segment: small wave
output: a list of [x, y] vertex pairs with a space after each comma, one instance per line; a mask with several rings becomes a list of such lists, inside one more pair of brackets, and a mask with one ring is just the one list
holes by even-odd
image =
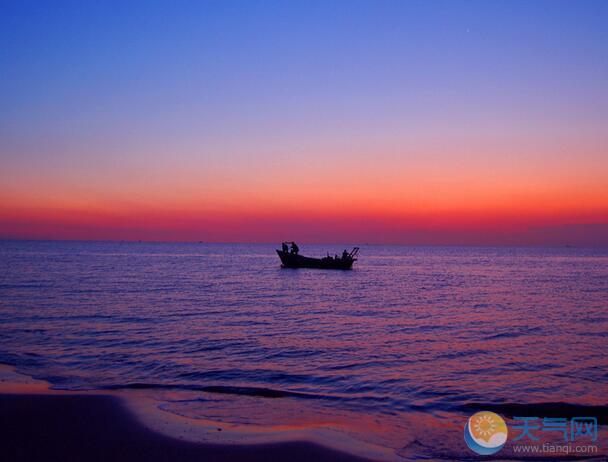
[[[288, 398], [330, 401], [346, 403], [355, 402], [360, 404], [367, 403], [376, 406], [380, 403], [389, 404], [393, 408], [405, 409], [391, 398], [386, 396], [359, 395], [355, 396], [350, 396], [310, 393], [284, 390], [262, 387], [218, 385], [209, 385], [203, 386], [184, 384], [167, 384], [136, 382], [135, 383], [100, 386], [100, 389], [105, 390], [145, 389], [194, 391], [208, 393], [267, 398]], [[407, 406], [407, 410], [417, 408], [414, 406]]]
[[207, 392], [208, 393], [231, 394], [236, 395], [262, 397], [269, 398], [288, 398], [321, 399], [341, 399], [338, 397], [334, 397], [330, 395], [324, 395], [289, 391], [260, 387], [230, 386], [214, 385], [202, 386], [179, 384], [168, 384], [146, 383], [138, 382], [120, 385], [108, 385], [101, 387], [101, 389], [108, 390], [135, 389], [166, 389]]
[[542, 329], [538, 327], [532, 327], [534, 328], [529, 328], [522, 330], [513, 330], [505, 332], [500, 332], [491, 334], [484, 337], [484, 340], [491, 340], [503, 338], [514, 338], [518, 337], [525, 336], [542, 331]]
[[563, 417], [567, 418], [578, 417], [596, 417], [599, 424], [603, 425], [608, 424], [608, 405], [585, 405], [561, 402], [547, 402], [545, 403], [531, 403], [527, 404], [521, 403], [468, 403], [457, 407], [455, 410], [466, 412], [476, 411], [482, 409], [491, 410], [507, 416], [511, 418], [515, 416], [533, 416], [541, 418], [546, 417]]

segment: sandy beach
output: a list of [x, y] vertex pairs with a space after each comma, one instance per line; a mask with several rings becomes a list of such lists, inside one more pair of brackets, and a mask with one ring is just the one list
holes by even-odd
[[[70, 391], [53, 389], [49, 383], [18, 372], [12, 365], [0, 364], [0, 424], [5, 460], [16, 461], [164, 461], [235, 461], [355, 461], [386, 460], [386, 455], [379, 451], [380, 457], [359, 457], [354, 454], [374, 454], [374, 448], [350, 440], [340, 433], [309, 428], [283, 429], [279, 426], [271, 428], [244, 428], [219, 422], [189, 419], [159, 410], [156, 403], [144, 394], [94, 391]], [[341, 448], [349, 448], [348, 453]]]
[[0, 394], [0, 431], [3, 436], [3, 459], [9, 461], [177, 461], [284, 461], [361, 461], [366, 460], [319, 446], [311, 443], [298, 441], [275, 444], [245, 445], [204, 445], [175, 439], [149, 430], [132, 416], [119, 398], [107, 395], [73, 394]]

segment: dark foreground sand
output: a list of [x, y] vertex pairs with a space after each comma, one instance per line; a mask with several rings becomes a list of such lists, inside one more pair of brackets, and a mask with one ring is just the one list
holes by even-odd
[[319, 462], [328, 461], [362, 461], [366, 460], [306, 442], [296, 442], [248, 446], [208, 445], [186, 442], [153, 432], [141, 425], [126, 409], [117, 397], [102, 395], [70, 395], [0, 394], [0, 459], [7, 461], [102, 461], [106, 462], [115, 461], [209, 461], [286, 461], [290, 462], [309, 461]]

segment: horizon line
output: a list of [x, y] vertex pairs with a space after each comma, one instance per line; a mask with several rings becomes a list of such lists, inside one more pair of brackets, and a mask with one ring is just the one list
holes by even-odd
[[[134, 239], [72, 239], [50, 238], [20, 238], [0, 237], [0, 242], [28, 242], [101, 243], [158, 244], [190, 244], [213, 245], [280, 245], [281, 242], [289, 242], [287, 241], [268, 242], [254, 241], [226, 241], [158, 240]], [[608, 245], [604, 244], [595, 245], [591, 244], [582, 245], [578, 244], [447, 244], [427, 244], [405, 243], [369, 243], [321, 242], [317, 242], [299, 241], [301, 245], [345, 245], [349, 246], [353, 245], [360, 246], [419, 247], [458, 247], [481, 248], [575, 248], [608, 249]]]

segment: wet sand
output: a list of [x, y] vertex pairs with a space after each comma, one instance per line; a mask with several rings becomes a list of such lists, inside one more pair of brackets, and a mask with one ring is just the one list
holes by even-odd
[[2, 459], [12, 461], [151, 461], [290, 461], [362, 461], [366, 460], [307, 442], [290, 442], [271, 444], [243, 445], [223, 445], [201, 444], [180, 440], [157, 433], [145, 427], [131, 414], [119, 398], [107, 395], [75, 394], [0, 394], [0, 434], [2, 438]]

